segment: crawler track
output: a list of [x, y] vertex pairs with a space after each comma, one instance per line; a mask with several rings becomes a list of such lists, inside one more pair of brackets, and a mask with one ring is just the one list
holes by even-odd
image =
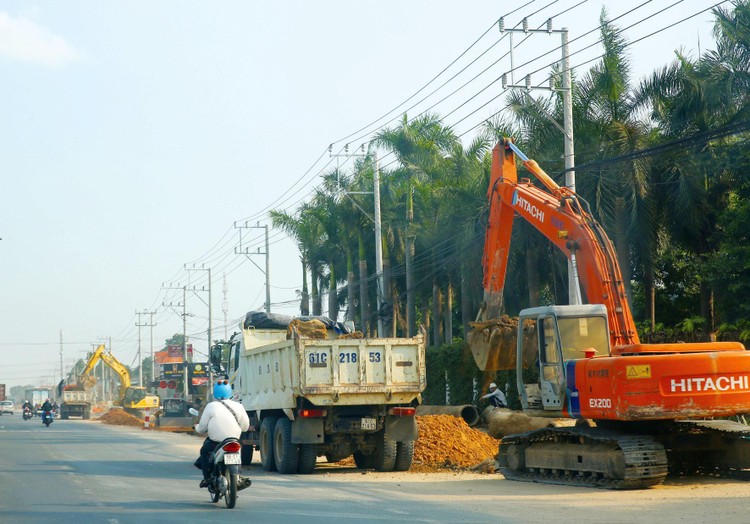
[[501, 443], [498, 457], [501, 471], [506, 478], [513, 480], [617, 489], [642, 489], [662, 483], [667, 474], [667, 456], [663, 444], [651, 436], [635, 435], [596, 428], [549, 428], [507, 437]]
[[727, 420], [687, 420], [672, 422], [667, 430], [657, 436], [664, 444], [668, 453], [670, 474], [683, 475], [701, 474], [750, 480], [750, 426]]

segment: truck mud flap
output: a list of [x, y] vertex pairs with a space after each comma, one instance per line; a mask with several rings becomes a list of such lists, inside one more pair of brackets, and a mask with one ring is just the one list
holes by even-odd
[[293, 444], [320, 444], [324, 443], [324, 423], [323, 419], [307, 418], [298, 418], [292, 422], [292, 430], [291, 439]]
[[418, 430], [415, 417], [396, 417], [390, 416], [385, 418], [385, 434], [388, 439], [399, 442], [410, 441], [416, 440], [418, 436]]

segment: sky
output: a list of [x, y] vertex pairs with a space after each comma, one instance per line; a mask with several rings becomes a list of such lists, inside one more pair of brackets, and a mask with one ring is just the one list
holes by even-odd
[[[345, 143], [354, 151], [379, 130], [426, 111], [439, 114], [468, 144], [481, 122], [503, 109], [502, 73], [519, 85], [529, 73], [533, 85], [546, 85], [551, 64], [560, 59], [560, 33], [513, 34], [513, 75], [508, 33], [500, 34], [497, 21], [503, 16], [506, 28], [519, 27], [526, 16], [531, 29], [543, 27], [551, 16], [554, 29], [568, 28], [573, 75], [583, 76], [601, 53], [598, 25], [603, 6], [628, 43], [634, 83], [673, 60], [677, 48], [694, 58], [713, 46], [711, 0], [661, 0], [626, 2], [583, 0], [472, 0], [284, 1], [66, 1], [5, 0], [0, 6], [0, 375], [0, 384], [52, 384], [60, 380], [61, 356], [65, 370], [105, 338], [116, 357], [129, 366], [137, 362], [140, 324], [153, 318], [136, 312], [154, 312], [153, 340], [157, 351], [171, 335], [182, 332], [182, 287], [186, 285], [187, 334], [199, 353], [206, 353], [208, 318], [208, 267], [211, 271], [212, 339], [232, 334], [247, 310], [262, 309], [265, 298], [264, 256], [236, 254], [243, 250], [264, 251], [262, 226], [269, 226], [272, 311], [294, 315], [302, 277], [295, 243], [270, 226], [269, 209], [293, 211], [332, 168], [351, 169], [351, 161], [327, 152], [341, 153]], [[140, 328], [142, 357], [150, 355], [151, 327]], [[385, 171], [390, 159], [382, 153]]]

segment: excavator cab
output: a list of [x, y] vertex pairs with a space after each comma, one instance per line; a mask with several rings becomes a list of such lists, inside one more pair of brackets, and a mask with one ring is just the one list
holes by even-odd
[[567, 397], [566, 365], [568, 361], [598, 356], [608, 356], [610, 352], [607, 313], [604, 305], [576, 305], [572, 306], [549, 306], [526, 309], [520, 312], [519, 326], [525, 326], [523, 335], [518, 336], [516, 361], [518, 391], [524, 411], [543, 416], [560, 417]]

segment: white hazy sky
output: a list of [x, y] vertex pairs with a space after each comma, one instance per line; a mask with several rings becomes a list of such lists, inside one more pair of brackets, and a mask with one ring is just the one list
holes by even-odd
[[[162, 289], [163, 284], [206, 286], [206, 271], [184, 272], [183, 264], [212, 267], [214, 338], [224, 337], [223, 277], [226, 273], [229, 335], [246, 311], [261, 308], [265, 298], [263, 274], [246, 258], [233, 253], [240, 241], [235, 222], [267, 223], [268, 208], [291, 209], [317, 185], [320, 173], [336, 165], [326, 151], [332, 141], [337, 151], [348, 141], [356, 148], [381, 126], [392, 125], [405, 111], [412, 117], [427, 109], [440, 114], [468, 141], [472, 128], [503, 107], [499, 76], [510, 69], [508, 37], [501, 40], [495, 21], [507, 13], [506, 27], [516, 26], [525, 15], [534, 29], [554, 15], [554, 28], [569, 27], [574, 74], [583, 75], [599, 52], [598, 16], [605, 5], [612, 20], [630, 11], [615, 22], [628, 41], [635, 81], [670, 61], [679, 47], [694, 57], [713, 46], [712, 29], [711, 1], [484, 0], [285, 1], [59, 1], [7, 0], [0, 5], [0, 321], [0, 384], [52, 383], [60, 378], [60, 329], [65, 368], [84, 355], [100, 337], [112, 337], [114, 354], [127, 365], [135, 362], [138, 344], [137, 311], [156, 311], [155, 344], [182, 330], [181, 316], [164, 304], [181, 302], [181, 292]], [[275, 311], [290, 313], [302, 278], [294, 243], [271, 230], [271, 296]], [[535, 84], [544, 84], [551, 63], [559, 58], [559, 35], [514, 35], [517, 84], [529, 72]], [[207, 293], [188, 294], [188, 333], [199, 352], [206, 349]], [[247, 246], [258, 247], [259, 230], [252, 230]], [[149, 351], [149, 328], [143, 328], [144, 357]], [[409, 98], [457, 59], [455, 63], [413, 98]], [[263, 257], [251, 257], [263, 268]]]

